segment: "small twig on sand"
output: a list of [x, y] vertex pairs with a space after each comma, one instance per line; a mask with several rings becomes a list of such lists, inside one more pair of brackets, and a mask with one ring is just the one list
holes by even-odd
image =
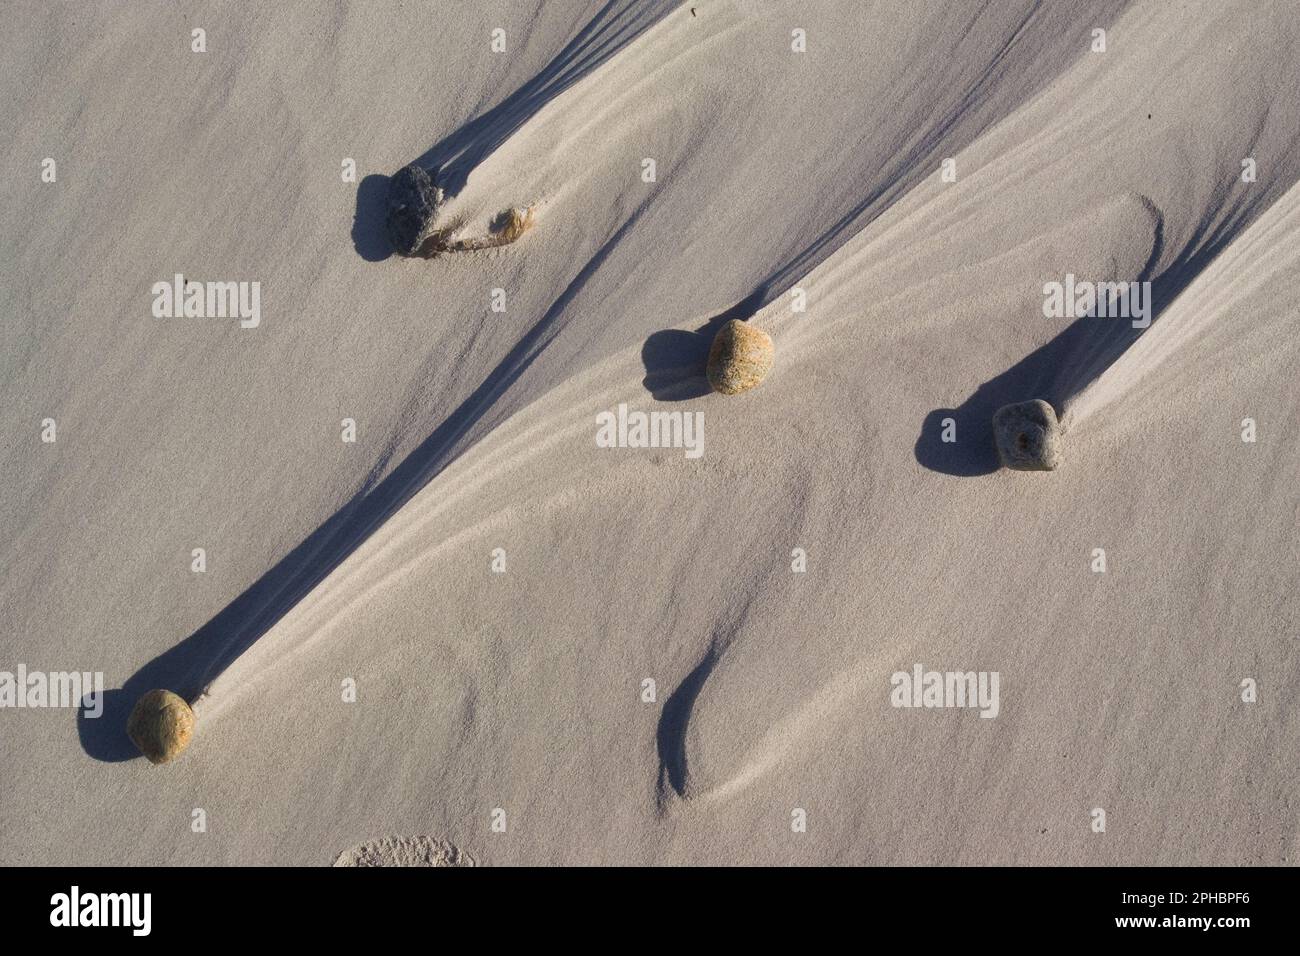
[[447, 251], [468, 251], [492, 248], [508, 245], [516, 241], [532, 228], [535, 221], [535, 205], [526, 207], [513, 207], [504, 211], [493, 221], [490, 234], [484, 237], [476, 237], [454, 241], [448, 246]]

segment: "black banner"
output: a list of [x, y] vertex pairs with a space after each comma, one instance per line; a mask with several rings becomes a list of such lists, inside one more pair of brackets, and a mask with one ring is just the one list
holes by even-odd
[[[1293, 871], [1286, 869], [1159, 868], [1103, 869], [954, 868], [700, 871], [688, 870], [519, 872], [510, 869], [455, 871], [239, 868], [193, 869], [0, 869], [0, 912], [7, 940], [77, 934], [81, 943], [97, 937], [121, 940], [211, 941], [222, 938], [258, 938], [263, 928], [280, 928], [300, 940], [338, 940], [363, 929], [367, 937], [410, 934], [429, 920], [482, 931], [527, 918], [597, 930], [613, 921], [612, 941], [622, 938], [617, 923], [632, 932], [647, 931], [664, 917], [664, 900], [697, 901], [713, 894], [727, 915], [728, 934], [766, 933], [782, 922], [797, 931], [840, 924], [872, 939], [999, 940], [1031, 933], [1037, 938], [1072, 940], [1100, 936], [1183, 943], [1195, 938], [1230, 945], [1260, 930], [1279, 933], [1292, 923]], [[688, 902], [681, 917], [695, 923], [702, 914]]]

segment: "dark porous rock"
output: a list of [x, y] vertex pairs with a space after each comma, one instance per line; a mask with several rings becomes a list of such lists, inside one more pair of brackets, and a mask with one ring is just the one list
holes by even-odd
[[433, 233], [437, 209], [443, 198], [442, 190], [437, 187], [429, 173], [421, 166], [407, 165], [391, 178], [388, 189], [386, 227], [389, 240], [395, 252], [402, 256], [428, 257], [435, 253], [428, 240]]
[[1009, 469], [1033, 471], [1052, 471], [1060, 465], [1062, 441], [1061, 430], [1053, 407], [1043, 399], [1004, 405], [993, 416], [994, 437], [998, 454], [1002, 464]]

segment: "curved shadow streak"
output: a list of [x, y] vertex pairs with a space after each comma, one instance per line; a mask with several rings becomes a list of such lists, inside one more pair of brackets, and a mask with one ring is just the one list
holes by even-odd
[[[541, 71], [496, 106], [449, 134], [412, 162], [429, 170], [449, 199], [462, 191], [471, 173], [547, 104], [603, 64], [678, 6], [679, 0], [609, 0], [570, 42]], [[387, 259], [391, 250], [383, 229], [388, 177], [376, 174], [365, 177], [357, 191], [352, 237], [356, 251], [366, 262]]]
[[715, 644], [710, 646], [704, 658], [692, 670], [665, 702], [656, 731], [656, 744], [660, 765], [658, 788], [658, 803], [661, 811], [669, 796], [669, 789], [679, 797], [685, 794], [687, 779], [686, 733], [695, 703], [701, 690], [716, 665], [719, 655], [719, 648]]

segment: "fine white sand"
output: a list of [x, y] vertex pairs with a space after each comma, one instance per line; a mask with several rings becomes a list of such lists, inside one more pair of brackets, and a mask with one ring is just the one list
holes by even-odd
[[[693, 0], [49, 4], [9, 3], [0, 35], [0, 262], [0, 567], [0, 670], [103, 671], [109, 695], [98, 721], [65, 709], [0, 709], [0, 863], [642, 863], [1281, 864], [1297, 858], [1298, 417], [1300, 361], [1300, 19], [1291, 0], [1030, 3]], [[416, 160], [447, 177], [448, 212], [480, 232], [502, 208], [538, 203], [535, 228], [512, 247], [423, 261], [388, 257], [382, 226], [386, 176]], [[1064, 415], [1065, 464], [1050, 475], [996, 469], [988, 420], [1001, 403], [1045, 397]], [[700, 364], [722, 316], [748, 318], [775, 339], [776, 369], [757, 390], [731, 398], [707, 393]], [[121, 730], [134, 697], [156, 685], [196, 698], [197, 736], [186, 754], [159, 768], [134, 755]], [[1045, 319], [1043, 285], [1066, 277], [1152, 281], [1156, 317], [1144, 331], [1119, 318]], [[1000, 674], [999, 712], [891, 707], [891, 675], [914, 668]], [[260, 282], [261, 320], [153, 317], [151, 288], [179, 273], [192, 280]], [[596, 447], [597, 413], [628, 409], [704, 413], [704, 451]]]

